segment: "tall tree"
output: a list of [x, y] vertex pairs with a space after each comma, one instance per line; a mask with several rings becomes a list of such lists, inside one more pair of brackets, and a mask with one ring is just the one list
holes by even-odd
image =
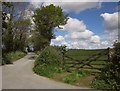
[[[12, 51], [13, 36], [12, 28], [13, 26], [12, 18], [13, 14], [12, 15], [14, 7], [13, 6], [11, 3], [7, 2], [3, 2], [2, 6], [6, 8], [6, 11], [3, 11], [2, 14], [2, 38], [3, 36], [2, 41], [6, 52]], [[10, 17], [7, 15], [9, 12]], [[4, 50], [3, 51], [4, 53]]]
[[[33, 16], [33, 20], [35, 23], [35, 27], [36, 27], [35, 29], [38, 34], [37, 40], [38, 39], [39, 41], [38, 42], [41, 42], [42, 40], [42, 43], [36, 43], [39, 45], [37, 46], [42, 46], [43, 44], [43, 47], [50, 44], [51, 40], [51, 39], [55, 37], [53, 31], [54, 28], [58, 26], [59, 29], [59, 25], [63, 25], [66, 24], [67, 20], [68, 20], [67, 15], [64, 14], [61, 7], [57, 6], [55, 6], [52, 4], [48, 6], [41, 6], [41, 7], [36, 9], [35, 14]], [[43, 41], [44, 39], [45, 41], [45, 42]], [[36, 45], [35, 43], [34, 45]]]
[[17, 10], [16, 10], [14, 5], [17, 4], [17, 5], [20, 3], [15, 3], [11, 2], [13, 3], [7, 2], [9, 3], [4, 2], [6, 3], [3, 3], [4, 10], [3, 13], [2, 18], [3, 16], [3, 23], [2, 21], [3, 31], [3, 37], [2, 35], [3, 39], [2, 37], [3, 44], [5, 47], [5, 52], [7, 52], [19, 50], [23, 51], [25, 46], [26, 36], [27, 31], [30, 24], [30, 20], [25, 18], [24, 19], [25, 13], [25, 11], [20, 12], [22, 13], [17, 12]]
[[16, 30], [15, 29], [14, 34], [13, 43], [14, 41], [13, 45], [13, 49], [14, 51], [19, 50], [24, 51], [24, 47], [28, 44], [26, 44], [27, 32], [28, 27], [30, 24], [30, 20], [28, 19], [23, 19], [25, 20], [20, 19], [15, 22], [15, 26]]

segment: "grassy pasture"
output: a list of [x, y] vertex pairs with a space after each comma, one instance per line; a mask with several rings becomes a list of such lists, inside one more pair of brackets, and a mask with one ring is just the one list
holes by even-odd
[[[87, 58], [88, 60], [91, 56], [105, 51], [105, 49], [98, 49], [92, 50], [78, 49], [71, 49], [67, 51], [66, 54], [68, 56], [74, 59], [74, 60], [67, 58], [65, 58], [65, 62], [70, 63], [68, 62], [73, 62], [74, 64], [75, 60], [80, 60], [85, 62]], [[107, 55], [104, 55], [102, 56], [95, 61], [94, 60], [89, 64], [94, 67], [92, 68], [88, 66], [83, 66], [85, 67], [81, 69], [95, 72], [99, 72], [99, 70], [97, 69], [101, 68], [106, 64], [107, 60]], [[74, 65], [72, 64], [66, 64], [68, 67]], [[83, 64], [77, 64], [76, 68], [78, 65], [78, 67]], [[73, 68], [70, 69], [74, 70], [74, 66]]]
[[[104, 51], [106, 49], [101, 49], [91, 50], [77, 49], [70, 49], [70, 50], [66, 52], [66, 56], [67, 55], [75, 59], [80, 60], [84, 60], [95, 54], [97, 54]], [[107, 58], [106, 56], [102, 56], [103, 57], [99, 58], [103, 60]]]

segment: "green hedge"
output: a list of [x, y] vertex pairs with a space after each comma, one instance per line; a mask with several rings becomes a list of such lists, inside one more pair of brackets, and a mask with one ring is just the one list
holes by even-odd
[[15, 51], [17, 52], [12, 52], [5, 54], [3, 60], [2, 59], [2, 64], [9, 64], [14, 62], [12, 61], [15, 61], [25, 56], [26, 54], [26, 53], [19, 51]]
[[63, 68], [63, 56], [61, 52], [62, 52], [62, 47], [52, 46], [45, 48], [40, 54], [36, 60], [34, 64], [34, 66], [33, 71], [38, 74], [44, 76], [48, 77], [52, 77], [56, 74], [54, 73], [59, 73], [64, 71]]
[[101, 73], [97, 76], [96, 77], [92, 82], [91, 84], [92, 86], [93, 87], [97, 89], [109, 89], [116, 90], [120, 89], [120, 42], [114, 44], [113, 53], [111, 58], [104, 68], [102, 69]]

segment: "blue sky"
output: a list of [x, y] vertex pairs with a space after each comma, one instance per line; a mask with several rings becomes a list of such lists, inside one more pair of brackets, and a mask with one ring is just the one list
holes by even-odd
[[[63, 27], [66, 27], [62, 30], [55, 31], [56, 39], [53, 39], [51, 45], [67, 45], [68, 48], [87, 49], [100, 49], [110, 47], [112, 47], [113, 43], [119, 38], [117, 38], [118, 32], [118, 10], [117, 12], [118, 3], [116, 2], [106, 2], [98, 3], [93, 2], [93, 4], [91, 4], [87, 3], [86, 5], [81, 3], [82, 2], [77, 2], [82, 4], [77, 4], [78, 5], [77, 7], [75, 2], [74, 4], [73, 2], [73, 8], [75, 9], [70, 10], [67, 8], [70, 8], [70, 4], [63, 4], [63, 5], [59, 4], [57, 4], [57, 5], [61, 5], [61, 7], [62, 7], [64, 11], [68, 13], [71, 21], [69, 22]], [[82, 30], [81, 31], [81, 26], [85, 26], [87, 28], [85, 28]], [[66, 5], [68, 7], [64, 7], [64, 5]], [[72, 26], [71, 23], [72, 21], [73, 22]], [[82, 23], [82, 25], [77, 23]], [[78, 26], [74, 26], [77, 24], [78, 24]], [[81, 8], [83, 9], [79, 9], [79, 7]], [[77, 29], [78, 31], [74, 30]], [[73, 30], [70, 29], [74, 28], [73, 29]], [[86, 31], [87, 29], [88, 31], [88, 32]], [[47, 5], [49, 4], [44, 4]], [[75, 6], [76, 8], [74, 8]], [[78, 29], [79, 27], [80, 29]], [[55, 4], [56, 5], [56, 2]]]
[[[100, 15], [100, 14], [108, 12], [106, 13], [112, 13], [117, 12], [117, 8], [118, 4], [117, 2], [104, 2], [101, 4], [101, 8], [94, 8], [83, 11], [78, 13], [72, 12], [68, 13], [70, 17], [79, 19], [84, 21], [84, 22], [88, 28], [89, 29], [94, 32], [94, 33], [99, 35], [104, 34], [102, 33], [106, 30], [105, 29], [103, 22], [103, 19]], [[63, 35], [67, 33], [66, 31], [58, 31], [54, 33], [57, 35]]]

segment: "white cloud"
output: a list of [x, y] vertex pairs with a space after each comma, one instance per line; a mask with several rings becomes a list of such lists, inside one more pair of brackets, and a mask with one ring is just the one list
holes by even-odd
[[100, 37], [97, 35], [95, 35], [91, 37], [91, 42], [95, 43], [99, 43], [100, 41]]
[[104, 45], [108, 45], [109, 44], [108, 41], [102, 41], [101, 44]]
[[106, 35], [103, 39], [101, 36], [102, 40], [101, 45], [103, 47], [107, 46], [112, 47], [113, 43], [117, 40], [118, 40], [118, 27], [119, 25], [120, 26], [119, 24], [118, 26], [118, 15], [120, 13], [117, 12], [113, 13], [109, 14], [111, 13], [106, 13], [99, 15], [102, 16], [104, 20], [105, 28], [106, 32], [105, 30]]
[[68, 45], [68, 44], [65, 40], [63, 36], [56, 36], [56, 39], [54, 39], [51, 41], [51, 45], [60, 45], [58, 46], [63, 45]]
[[64, 41], [64, 37], [62, 36], [57, 36], [56, 39], [56, 41]]
[[66, 25], [64, 27], [65, 30], [74, 31], [85, 31], [86, 27], [86, 26], [83, 21], [77, 20], [79, 19], [69, 17], [69, 18]]
[[74, 39], [87, 39], [91, 37], [94, 33], [92, 31], [88, 30], [84, 30], [84, 32], [75, 32], [77, 31], [73, 32], [75, 31], [68, 33], [70, 34], [66, 35], [66, 37], [70, 37]]
[[[67, 35], [66, 33], [65, 36], [57, 36], [56, 39], [53, 39], [51, 45], [60, 45], [58, 46], [63, 45], [65, 45], [69, 48], [78, 48], [76, 49], [83, 48], [87, 48], [91, 47], [90, 48], [99, 48], [100, 38], [99, 36], [94, 34], [92, 31], [88, 30], [86, 26], [83, 21], [79, 20], [75, 18], [72, 18], [70, 17], [66, 25], [62, 27], [64, 27], [64, 30], [61, 31], [67, 31]], [[91, 43], [93, 43], [93, 45], [90, 46]]]
[[[70, 12], [74, 12], [79, 13], [77, 12], [83, 11], [87, 9], [93, 8], [97, 8], [99, 5], [99, 3], [97, 2], [78, 2], [80, 3], [76, 2], [72, 3], [74, 2], [68, 2], [66, 3], [62, 3], [61, 6], [65, 11]], [[98, 1], [99, 0], [97, 0], [97, 1]]]
[[44, 0], [44, 2], [37, 2], [39, 1], [34, 2], [30, 2], [33, 4], [37, 7], [41, 7], [39, 6], [43, 3], [44, 7], [45, 6], [52, 4], [56, 5], [57, 6], [61, 6], [64, 11], [69, 12], [74, 12], [79, 13], [77, 12], [83, 11], [87, 9], [95, 8], [99, 8], [101, 6], [101, 2], [98, 1], [100, 0], [94, 0], [94, 2], [90, 2], [90, 0], [86, 0], [83, 2], [76, 2], [73, 0], [68, 1], [70, 2], [63, 1], [65, 0], [60, 1], [56, 1], [56, 2], [52, 0], [51, 1], [49, 0]]
[[116, 12], [111, 14], [107, 13], [102, 14], [99, 16], [102, 16], [104, 20], [106, 29], [108, 31], [114, 31], [118, 30], [118, 12]]
[[42, 5], [43, 2], [31, 2], [30, 7], [35, 8], [33, 9], [38, 8]]

